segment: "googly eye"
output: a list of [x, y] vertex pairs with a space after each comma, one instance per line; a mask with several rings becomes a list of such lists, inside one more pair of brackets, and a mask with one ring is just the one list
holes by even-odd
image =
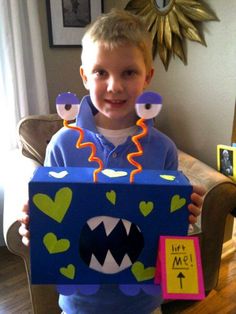
[[137, 115], [141, 118], [147, 119], [151, 119], [158, 115], [159, 111], [160, 112], [162, 105], [160, 104], [148, 104], [150, 103], [141, 104], [137, 103], [139, 104], [136, 104], [136, 109]]
[[62, 93], [57, 96], [56, 101], [56, 106], [57, 112], [60, 117], [65, 120], [74, 120], [79, 113], [80, 107], [80, 103], [78, 98], [75, 94], [68, 92], [64, 93]]
[[159, 113], [162, 107], [162, 98], [159, 94], [152, 92], [145, 92], [139, 96], [136, 102], [136, 104], [135, 106], [137, 115], [141, 118], [147, 119], [151, 119], [157, 116]]
[[60, 117], [65, 120], [74, 120], [79, 113], [80, 106], [78, 103], [77, 105], [73, 104], [57, 104], [56, 106], [57, 112]]

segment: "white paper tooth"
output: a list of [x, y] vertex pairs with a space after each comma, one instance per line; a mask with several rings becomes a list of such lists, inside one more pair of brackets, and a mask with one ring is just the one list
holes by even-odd
[[131, 225], [130, 221], [128, 221], [124, 219], [122, 219], [123, 224], [126, 230], [127, 235], [129, 235], [130, 229], [131, 229]]
[[125, 255], [120, 266], [120, 271], [129, 267], [132, 265], [132, 262], [127, 254], [125, 254]]
[[104, 262], [103, 268], [103, 272], [109, 274], [111, 274], [119, 272], [119, 267], [111, 253], [109, 249], [108, 251]]
[[90, 268], [99, 272], [100, 272], [104, 273], [101, 265], [94, 255], [92, 254], [89, 266]]
[[125, 256], [123, 258], [122, 262], [120, 265], [120, 266], [117, 264], [110, 251], [108, 250], [106, 258], [103, 267], [103, 271], [104, 269], [106, 270], [103, 272], [107, 273], [112, 274], [120, 272], [132, 265], [132, 263], [128, 255], [126, 253]]
[[125, 255], [120, 266], [117, 264], [115, 260], [110, 251], [109, 249], [108, 251], [103, 265], [103, 267], [92, 253], [90, 264], [89, 267], [92, 269], [96, 270], [96, 271], [108, 274], [112, 274], [117, 273], [127, 268], [132, 265], [132, 263], [128, 255], [126, 253]]
[[105, 217], [104, 215], [103, 219], [104, 217], [103, 221], [107, 237], [110, 234], [116, 226], [120, 219], [119, 218], [109, 217]]
[[88, 220], [87, 223], [88, 225], [92, 231], [102, 222], [103, 222], [103, 216], [97, 216], [99, 217], [95, 217], [93, 218]]
[[111, 233], [117, 224], [119, 222], [120, 218], [117, 218], [105, 216], [97, 216], [99, 217], [95, 217], [88, 220], [87, 223], [91, 230], [93, 231], [99, 224], [103, 222], [105, 230], [107, 236]]

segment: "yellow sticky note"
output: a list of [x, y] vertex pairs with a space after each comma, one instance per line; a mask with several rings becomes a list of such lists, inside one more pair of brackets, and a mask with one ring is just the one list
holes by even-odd
[[161, 257], [158, 261], [162, 264], [158, 267], [161, 273], [161, 281], [163, 296], [164, 299], [201, 299], [205, 297], [202, 271], [200, 253], [198, 239], [195, 237], [185, 237], [165, 236], [160, 237], [159, 253]]

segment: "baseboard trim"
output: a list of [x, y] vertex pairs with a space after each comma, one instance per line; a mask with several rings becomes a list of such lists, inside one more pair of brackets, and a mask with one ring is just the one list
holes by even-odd
[[231, 253], [233, 253], [236, 249], [236, 245], [233, 239], [230, 239], [230, 240], [224, 243], [223, 246], [222, 251], [221, 258], [223, 258], [227, 256]]

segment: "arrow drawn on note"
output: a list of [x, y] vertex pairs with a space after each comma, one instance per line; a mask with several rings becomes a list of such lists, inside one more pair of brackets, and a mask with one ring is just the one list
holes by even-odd
[[180, 281], [180, 288], [182, 289], [183, 288], [182, 283], [183, 278], [185, 278], [185, 277], [181, 271], [177, 276], [178, 279], [179, 277]]

